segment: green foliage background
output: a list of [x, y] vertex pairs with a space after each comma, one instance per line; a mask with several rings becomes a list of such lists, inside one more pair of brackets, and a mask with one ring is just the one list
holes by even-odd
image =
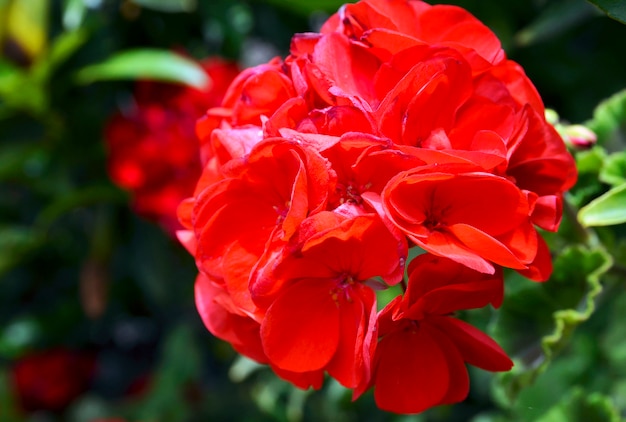
[[[492, 334], [517, 361], [513, 372], [494, 376], [471, 368], [472, 386], [469, 398], [461, 404], [437, 408], [416, 416], [388, 415], [376, 409], [370, 394], [352, 404], [349, 392], [331, 381], [320, 392], [300, 391], [275, 378], [267, 369], [237, 356], [228, 345], [211, 337], [200, 322], [193, 305], [194, 260], [156, 226], [134, 216], [128, 207], [128, 196], [107, 180], [102, 132], [105, 120], [132, 94], [132, 80], [148, 77], [194, 84], [202, 77], [193, 63], [172, 57], [171, 48], [184, 48], [197, 58], [218, 54], [250, 65], [287, 53], [292, 33], [313, 30], [344, 1], [332, 0], [98, 0], [0, 0], [0, 317], [0, 421], [64, 421], [85, 422], [104, 417], [122, 417], [130, 421], [471, 421], [478, 422], [523, 421], [562, 422], [617, 421], [626, 417], [626, 117], [626, 28], [623, 2], [605, 0], [453, 1], [471, 11], [498, 34], [509, 56], [523, 65], [549, 107], [560, 113], [559, 129], [566, 130], [568, 123], [584, 123], [598, 134], [597, 146], [575, 153], [581, 178], [568, 197], [561, 232], [546, 235], [555, 257], [555, 274], [548, 283], [537, 284], [508, 273], [503, 308], [466, 313], [463, 317]], [[100, 370], [92, 387], [61, 414], [27, 415], [18, 409], [8, 376], [12, 362], [31, 351], [62, 347], [97, 350]], [[148, 377], [146, 392], [130, 398], [126, 392], [134, 379]], [[100, 303], [89, 305], [86, 295], [95, 292]]]

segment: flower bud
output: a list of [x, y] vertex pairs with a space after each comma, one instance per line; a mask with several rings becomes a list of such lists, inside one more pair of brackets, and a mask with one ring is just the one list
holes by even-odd
[[564, 126], [563, 131], [564, 139], [568, 147], [579, 150], [584, 150], [589, 149], [597, 143], [597, 135], [591, 130], [585, 126], [577, 124], [575, 125]]

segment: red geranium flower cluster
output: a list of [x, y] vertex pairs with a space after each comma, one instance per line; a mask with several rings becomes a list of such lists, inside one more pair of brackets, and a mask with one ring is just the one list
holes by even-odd
[[[545, 121], [543, 102], [519, 65], [507, 59], [496, 36], [468, 12], [458, 7], [403, 0], [365, 0], [344, 6], [323, 25], [321, 32], [294, 35], [289, 57], [245, 70], [233, 81], [220, 107], [210, 109], [197, 125], [202, 150], [203, 172], [194, 195], [179, 207], [179, 216], [186, 229], [178, 236], [195, 257], [200, 273], [196, 282], [196, 305], [208, 329], [246, 356], [271, 366], [278, 375], [302, 388], [320, 388], [325, 372], [353, 391], [355, 398], [372, 386], [378, 407], [400, 413], [417, 413], [435, 405], [459, 402], [467, 396], [469, 383], [465, 362], [490, 371], [508, 371], [513, 364], [504, 351], [484, 333], [453, 316], [459, 310], [501, 305], [503, 293], [502, 267], [511, 268], [536, 281], [546, 280], [552, 271], [549, 250], [535, 228], [556, 231], [561, 218], [562, 193], [575, 183], [575, 164], [555, 130]], [[404, 293], [378, 312], [375, 291], [402, 283]], [[408, 264], [408, 248], [421, 248], [421, 253]]]
[[107, 124], [105, 136], [109, 153], [108, 169], [111, 179], [119, 186], [131, 192], [133, 208], [138, 214], [158, 222], [172, 235], [180, 226], [177, 220], [176, 211], [178, 204], [192, 193], [196, 182], [201, 172], [201, 166], [198, 154], [198, 140], [195, 134], [195, 121], [209, 108], [220, 104], [227, 88], [239, 71], [234, 63], [215, 58], [210, 58], [200, 63], [212, 82], [204, 89], [197, 89], [164, 82], [140, 81], [136, 87], [133, 105], [126, 110], [113, 116]]

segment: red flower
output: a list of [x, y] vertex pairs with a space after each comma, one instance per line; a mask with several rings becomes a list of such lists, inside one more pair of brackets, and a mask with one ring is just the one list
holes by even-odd
[[87, 389], [94, 370], [94, 361], [93, 356], [80, 352], [75, 352], [64, 349], [53, 349], [25, 356], [16, 361], [12, 367], [11, 374], [14, 390], [23, 409], [28, 411], [47, 410], [57, 412], [63, 410], [77, 397]]
[[109, 173], [115, 183], [131, 192], [133, 209], [139, 214], [159, 222], [170, 234], [180, 227], [176, 218], [176, 210], [180, 202], [193, 193], [194, 187], [201, 170], [198, 141], [195, 135], [195, 121], [208, 108], [219, 104], [226, 88], [237, 73], [236, 65], [217, 59], [209, 59], [202, 63], [212, 82], [207, 89], [199, 90], [166, 83], [142, 82], [137, 84], [134, 106], [130, 110], [113, 116], [107, 125], [105, 135], [109, 152]]
[[388, 183], [383, 194], [383, 203], [387, 216], [417, 245], [434, 254], [446, 257], [481, 272], [493, 273], [494, 269], [490, 262], [514, 269], [526, 269], [528, 264], [533, 262], [537, 254], [537, 235], [529, 220], [530, 206], [526, 195], [508, 180], [488, 173], [446, 171], [446, 167], [438, 168], [417, 169], [401, 173]]
[[223, 283], [237, 305], [249, 313], [256, 313], [256, 306], [251, 302], [248, 290], [248, 280], [250, 272], [262, 255], [269, 241], [275, 238], [286, 241], [295, 233], [301, 221], [310, 214], [325, 208], [331, 176], [322, 157], [313, 151], [280, 139], [268, 139], [254, 148], [249, 155], [239, 160], [233, 160], [224, 171], [224, 179], [209, 186], [198, 195], [192, 208], [181, 208], [181, 213], [190, 212], [190, 215], [180, 217], [192, 222], [197, 242], [196, 259], [201, 270], [210, 277]]
[[419, 413], [435, 405], [456, 403], [465, 399], [469, 390], [469, 378], [463, 363], [466, 362], [489, 371], [507, 371], [514, 365], [504, 351], [491, 339], [479, 330], [449, 315], [454, 311], [482, 307], [490, 303], [497, 307], [502, 301], [502, 275], [499, 271], [494, 275], [481, 274], [446, 259], [426, 254], [416, 258], [410, 265], [408, 288], [404, 297], [397, 297], [379, 315], [379, 335], [381, 339], [376, 350], [372, 380], [376, 403], [382, 409], [398, 413]]
[[267, 358], [279, 368], [295, 372], [326, 370], [343, 385], [353, 388], [368, 380], [370, 360], [375, 322], [375, 293], [367, 284], [377, 275], [392, 285], [398, 282], [404, 270], [405, 244], [390, 233], [375, 214], [370, 214], [343, 220], [331, 214], [320, 213], [314, 216], [304, 226], [327, 227], [310, 236], [298, 250], [271, 268], [265, 275], [252, 281], [250, 289], [257, 303], [269, 304], [261, 325], [261, 338]]
[[[194, 256], [201, 274], [196, 283], [196, 303], [207, 328], [245, 355], [270, 365], [278, 375], [303, 388], [321, 386], [324, 371], [354, 391], [355, 398], [373, 384], [378, 405], [390, 411], [416, 413], [435, 405], [460, 401], [467, 395], [468, 379], [464, 361], [489, 370], [508, 370], [512, 362], [489, 337], [450, 315], [457, 310], [500, 304], [502, 297], [502, 267], [509, 267], [536, 281], [548, 279], [552, 270], [550, 251], [534, 226], [556, 231], [562, 215], [562, 194], [576, 182], [575, 164], [554, 129], [545, 121], [542, 99], [519, 65], [507, 59], [496, 36], [473, 16], [457, 6], [431, 6], [419, 0], [366, 0], [344, 6], [323, 25], [321, 32], [294, 35], [289, 56], [244, 71], [231, 85], [221, 106], [209, 109], [196, 126], [202, 145], [203, 171], [193, 194], [178, 208], [183, 230], [178, 237]], [[410, 245], [429, 251], [409, 264], [410, 279], [405, 296], [397, 298], [377, 316], [374, 288], [386, 288], [401, 281]]]

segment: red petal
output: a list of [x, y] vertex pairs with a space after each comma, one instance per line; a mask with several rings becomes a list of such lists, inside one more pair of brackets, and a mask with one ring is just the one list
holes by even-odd
[[233, 312], [233, 305], [225, 290], [199, 273], [195, 285], [195, 299], [197, 309], [207, 329], [215, 336], [231, 343], [238, 352], [262, 363], [267, 361], [261, 345], [259, 334], [260, 324], [248, 317]]
[[416, 237], [409, 235], [408, 237], [416, 243], [416, 245], [435, 255], [445, 257], [482, 273], [493, 274], [495, 270], [494, 266], [486, 260], [464, 246], [453, 236], [447, 235], [441, 232], [435, 231], [430, 234], [426, 239]]
[[468, 372], [461, 354], [454, 343], [450, 340], [448, 336], [435, 327], [425, 322], [422, 328], [427, 330], [437, 341], [446, 359], [450, 378], [449, 387], [446, 396], [441, 400], [440, 404], [452, 404], [465, 400], [469, 392], [470, 382]]
[[467, 224], [454, 224], [447, 227], [447, 230], [455, 236], [462, 244], [482, 257], [492, 262], [509, 268], [522, 269], [526, 267], [515, 255], [509, 248], [496, 239], [474, 227]]
[[513, 367], [513, 363], [504, 350], [492, 339], [484, 333], [476, 328], [460, 320], [449, 317], [434, 316], [429, 318], [429, 322], [434, 325], [447, 335], [454, 343], [467, 363], [471, 364], [485, 370], [492, 371], [508, 371]]
[[377, 347], [375, 363], [375, 387], [374, 396], [377, 404], [380, 409], [397, 413], [418, 413], [437, 405], [447, 396], [450, 384], [450, 373], [447, 359], [440, 345], [430, 332], [420, 327], [413, 327], [389, 334], [381, 339]]
[[340, 319], [340, 313], [339, 308], [331, 295], [335, 285], [334, 281], [311, 280], [303, 280], [294, 284], [282, 293], [269, 308], [261, 327], [261, 335], [264, 349], [267, 356], [273, 364], [282, 369], [297, 372], [304, 372], [317, 370], [324, 367], [329, 363], [336, 351], [339, 343]]
[[361, 359], [363, 343], [363, 333], [367, 330], [364, 304], [355, 290], [359, 289], [358, 285], [356, 288], [350, 290], [351, 301], [344, 300], [340, 300], [340, 335], [337, 351], [327, 366], [327, 370], [330, 376], [336, 379], [339, 383], [348, 388], [354, 388], [360, 383], [363, 377], [363, 368], [358, 364], [362, 364]]
[[520, 274], [532, 280], [541, 282], [546, 281], [550, 278], [553, 270], [552, 259], [550, 251], [544, 239], [538, 235], [537, 237], [538, 247], [536, 256], [532, 263], [528, 264], [528, 269], [524, 270], [517, 270]]
[[272, 365], [270, 365], [275, 373], [281, 378], [291, 383], [297, 387], [304, 390], [311, 388], [318, 390], [321, 388], [324, 380], [324, 371], [320, 370], [307, 372], [296, 372], [286, 371]]

